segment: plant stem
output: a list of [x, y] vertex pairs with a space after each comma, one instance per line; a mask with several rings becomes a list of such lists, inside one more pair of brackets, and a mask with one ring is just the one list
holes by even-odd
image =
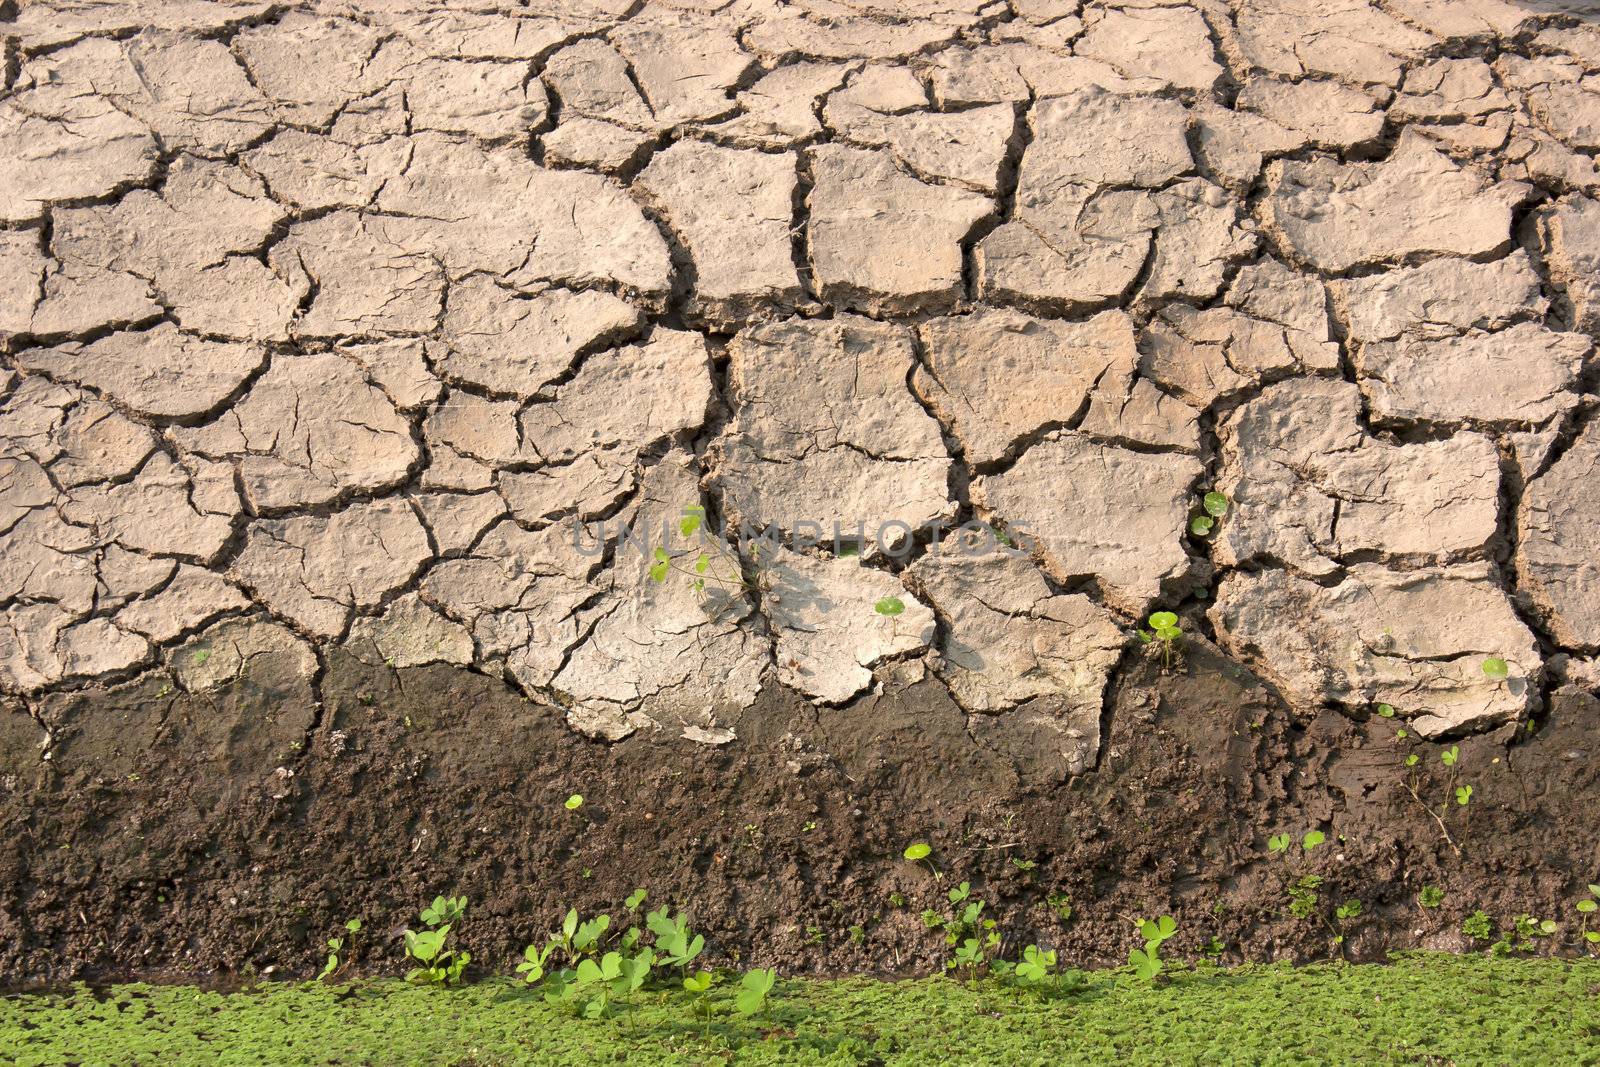
[[1416, 802], [1437, 824], [1446, 842], [1459, 859], [1462, 855], [1462, 851], [1454, 840], [1442, 818], [1430, 807], [1421, 800], [1417, 789], [1413, 781], [1409, 779], [1404, 783], [1407, 790]]

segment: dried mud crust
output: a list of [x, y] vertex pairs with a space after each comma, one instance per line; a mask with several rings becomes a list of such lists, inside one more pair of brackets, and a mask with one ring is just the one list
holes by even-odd
[[[1126, 914], [1239, 895], [1238, 943], [1310, 951], [1313, 934], [1270, 921], [1254, 835], [1316, 824], [1349, 838], [1329, 890], [1372, 895], [1355, 950], [1420, 936], [1402, 900], [1425, 876], [1517, 911], [1551, 906], [1597, 866], [1579, 766], [1600, 677], [1600, 20], [1578, 0], [1201, 0], [1150, 7], [1123, 1], [535, 0], [512, 4], [0, 1], [0, 700], [0, 793], [22, 846], [0, 885], [13, 975], [287, 962], [350, 909], [398, 920], [423, 892], [470, 891], [490, 958], [559, 900], [614, 904], [624, 871], [711, 914], [722, 946], [800, 967], [928, 967], [933, 957], [913, 914], [880, 901], [931, 890], [894, 858], [907, 837], [928, 836], [1009, 908], [1024, 906], [1013, 827], [1044, 857], [1035, 879], [1083, 898], [1063, 945], [1110, 960]], [[673, 521], [699, 505], [719, 555], [765, 579], [703, 603], [686, 581], [651, 582], [644, 557], [578, 551], [574, 528]], [[1465, 865], [1435, 873], [1430, 821], [1386, 774], [1397, 728], [1477, 754]], [[803, 523], [917, 527], [907, 559], [802, 545]], [[932, 529], [969, 520], [1033, 532], [1036, 551], [961, 559], [934, 551]], [[1155, 679], [1132, 631], [1156, 609], [1181, 612], [1191, 652], [1182, 672]], [[789, 539], [758, 561], [732, 538], [742, 521]], [[1208, 488], [1231, 498], [1209, 538], [1187, 533]], [[548, 801], [575, 789], [597, 799], [569, 818]], [[1228, 696], [1240, 670], [1259, 676], [1261, 697]]]
[[[1293, 715], [1248, 672], [1197, 641], [1180, 669], [1139, 658], [1122, 675], [1111, 700], [1108, 746], [1099, 769], [1061, 784], [1002, 754], [993, 733], [1020, 727], [1004, 716], [971, 723], [935, 682], [890, 681], [883, 695], [820, 711], [791, 692], [769, 688], [742, 715], [738, 745], [588, 741], [499, 683], [456, 667], [387, 670], [336, 654], [322, 680], [324, 707], [305, 751], [296, 750], [314, 706], [266, 678], [198, 699], [145, 683], [58, 697], [44, 711], [58, 739], [48, 763], [8, 757], [4, 793], [0, 973], [6, 980], [307, 973], [318, 963], [322, 937], [353, 914], [368, 920], [360, 967], [385, 974], [399, 965], [398, 931], [424, 897], [449, 888], [472, 900], [461, 934], [485, 969], [501, 970], [568, 906], [613, 912], [636, 886], [690, 909], [717, 958], [776, 965], [789, 972], [925, 972], [938, 966], [944, 946], [918, 918], [955, 880], [971, 880], [1014, 938], [1052, 942], [1075, 964], [1122, 962], [1130, 936], [1126, 916], [1170, 911], [1179, 918], [1186, 953], [1219, 935], [1231, 960], [1311, 957], [1327, 951], [1325, 931], [1287, 917], [1275, 862], [1264, 859], [1267, 834], [1319, 825], [1336, 831], [1316, 864], [1333, 895], [1367, 905], [1347, 948], [1358, 959], [1405, 947], [1466, 948], [1458, 923], [1467, 912], [1559, 914], [1577, 876], [1597, 860], [1586, 823], [1600, 792], [1595, 753], [1600, 701], [1570, 687], [1557, 691], [1548, 723], [1517, 745], [1487, 735], [1463, 742], [1461, 761], [1476, 789], [1470, 818], [1450, 817], [1464, 856], [1457, 860], [1406, 792], [1389, 721]], [[943, 882], [899, 856], [911, 839], [930, 840]], [[10, 715], [7, 752], [27, 752], [31, 719]], [[1447, 889], [1442, 909], [1419, 910], [1415, 894], [1426, 883]], [[1045, 902], [1052, 893], [1070, 897], [1074, 916], [1063, 924]], [[587, 799], [576, 813], [560, 803], [572, 791]]]

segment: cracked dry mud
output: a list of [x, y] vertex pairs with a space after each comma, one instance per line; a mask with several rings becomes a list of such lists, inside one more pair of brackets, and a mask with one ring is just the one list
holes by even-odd
[[[1483, 764], [1458, 902], [1535, 912], [1600, 861], [1591, 818], [1576, 840], [1516, 844], [1593, 808], [1600, 671], [1600, 6], [1585, 0], [799, 0], [534, 0], [528, 3], [12, 0], [0, 5], [0, 808], [12, 853], [0, 862], [0, 975], [304, 965], [323, 926], [457, 882], [485, 905], [485, 941], [513, 945], [521, 912], [647, 880], [663, 898], [699, 879], [719, 949], [795, 967], [852, 967], [881, 951], [799, 935], [807, 925], [871, 926], [902, 967], [932, 958], [903, 915], [882, 915], [901, 838], [940, 835], [1025, 923], [1028, 886], [1003, 861], [1019, 846], [1096, 921], [1055, 935], [1084, 957], [1115, 957], [1117, 909], [1204, 909], [1228, 885], [1241, 901], [1226, 937], [1245, 951], [1313, 943], [1271, 913], [1255, 837], [1294, 825], [1347, 826], [1348, 889], [1370, 900], [1362, 952], [1414, 943], [1407, 896], [1446, 862], [1430, 823], [1401, 790], [1388, 703], [1415, 736], [1464, 744]], [[655, 529], [704, 507], [714, 555], [752, 586], [653, 581], [628, 545], [587, 553], [576, 530]], [[1156, 608], [1183, 616], [1187, 654], [1167, 670], [1133, 636]], [[1027, 531], [1022, 550], [953, 553], [949, 531], [967, 522]], [[855, 554], [810, 543], [836, 523], [901, 531]], [[590, 836], [548, 825], [553, 796], [589, 795]], [[1209, 539], [1187, 532], [1200, 495], [1216, 488], [1233, 504]], [[740, 525], [770, 529], [779, 547], [741, 546]]]

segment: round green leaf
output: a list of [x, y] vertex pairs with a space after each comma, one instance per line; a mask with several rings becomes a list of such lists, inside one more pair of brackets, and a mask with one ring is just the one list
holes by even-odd
[[1202, 504], [1208, 515], [1219, 518], [1225, 515], [1230, 505], [1230, 500], [1225, 494], [1213, 491], [1205, 494]]
[[1208, 516], [1197, 516], [1191, 519], [1189, 526], [1190, 532], [1197, 536], [1204, 537], [1210, 534], [1215, 524], [1215, 520]]
[[1155, 612], [1149, 616], [1148, 622], [1152, 629], [1159, 631], [1166, 629], [1176, 628], [1178, 624], [1178, 618], [1173, 612]]
[[1482, 664], [1482, 672], [1492, 680], [1500, 681], [1506, 679], [1509, 673], [1509, 666], [1503, 658], [1495, 657], [1485, 658]]
[[918, 861], [927, 858], [931, 853], [931, 846], [924, 842], [916, 842], [906, 847], [903, 854], [906, 859], [913, 861]]
[[886, 617], [894, 617], [903, 613], [905, 609], [905, 603], [898, 597], [889, 596], [878, 600], [874, 606], [875, 612]]
[[1576, 907], [1579, 912], [1586, 913], [1591, 913], [1596, 911], [1600, 906], [1595, 900], [1589, 899], [1585, 899], [1577, 902]]
[[1377, 713], [1380, 717], [1391, 718], [1395, 717], [1395, 710], [1392, 705], [1385, 703], [1381, 703], [1377, 705]]
[[570, 811], [576, 810], [582, 806], [584, 802], [584, 797], [580, 794], [571, 794], [564, 803], [565, 808]]

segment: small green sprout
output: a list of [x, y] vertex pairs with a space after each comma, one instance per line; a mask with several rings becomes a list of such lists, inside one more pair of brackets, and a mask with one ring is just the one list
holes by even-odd
[[1326, 838], [1323, 832], [1317, 830], [1307, 831], [1302, 840], [1302, 850], [1308, 852], [1319, 846], [1325, 842]]
[[931, 854], [931, 846], [924, 842], [917, 842], [905, 847], [903, 857], [914, 862], [927, 859]]
[[1037, 985], [1045, 981], [1053, 973], [1057, 959], [1055, 951], [1042, 950], [1036, 945], [1029, 945], [1023, 951], [1022, 957], [1016, 965], [1014, 973], [1020, 985]]
[[1226, 514], [1230, 505], [1230, 499], [1223, 493], [1214, 491], [1205, 493], [1201, 502], [1201, 514], [1194, 515], [1190, 520], [1189, 529], [1192, 534], [1199, 537], [1209, 536], [1218, 520]]
[[1162, 611], [1151, 614], [1147, 621], [1150, 631], [1138, 630], [1141, 640], [1148, 643], [1154, 640], [1159, 641], [1162, 647], [1163, 665], [1170, 666], [1171, 656], [1176, 644], [1181, 638], [1181, 625], [1177, 616], [1171, 612]]
[[1306, 874], [1288, 886], [1287, 893], [1290, 901], [1289, 908], [1291, 915], [1302, 920], [1311, 918], [1316, 911], [1320, 890], [1323, 880], [1318, 874]]
[[516, 972], [523, 976], [524, 981], [529, 984], [539, 983], [545, 975], [545, 966], [550, 956], [558, 946], [557, 942], [552, 941], [541, 950], [536, 945], [530, 944], [525, 949], [523, 962], [517, 965]]
[[1449, 796], [1453, 790], [1458, 806], [1465, 806], [1469, 801], [1472, 791], [1470, 786], [1458, 787], [1459, 764], [1461, 753], [1459, 745], [1453, 745], [1439, 754], [1442, 765], [1451, 771], [1442, 800], [1437, 805], [1424, 800], [1422, 793], [1428, 777], [1420, 767], [1421, 757], [1417, 752], [1407, 753], [1403, 762], [1408, 772], [1402, 782], [1403, 788], [1436, 825], [1441, 836], [1457, 857], [1463, 855], [1445, 820], [1451, 810]]
[[664, 548], [658, 547], [653, 552], [653, 561], [648, 571], [650, 579], [658, 584], [665, 582], [671, 565], [670, 556]]
[[1159, 945], [1174, 936], [1177, 927], [1174, 919], [1170, 916], [1164, 916], [1156, 920], [1143, 920], [1139, 925], [1140, 934], [1148, 941]]
[[708, 1036], [712, 1012], [711, 1006], [707, 998], [707, 993], [716, 981], [715, 974], [707, 971], [699, 971], [682, 979], [681, 984], [685, 991], [691, 994], [694, 998], [691, 1011], [703, 1017], [705, 1028], [702, 1035]]
[[1464, 934], [1477, 941], [1488, 941], [1493, 937], [1494, 929], [1493, 920], [1485, 911], [1478, 909], [1463, 921], [1461, 929]]
[[1333, 928], [1333, 943], [1342, 947], [1346, 939], [1346, 925], [1349, 920], [1359, 917], [1362, 913], [1363, 907], [1358, 899], [1351, 898], [1346, 900], [1336, 908], [1334, 913], [1335, 921]]
[[1431, 885], [1427, 885], [1420, 890], [1418, 896], [1418, 902], [1424, 909], [1436, 909], [1441, 905], [1445, 895], [1441, 887]]
[[667, 907], [663, 906], [647, 915], [645, 923], [655, 938], [655, 946], [663, 964], [679, 968], [686, 972], [688, 965], [701, 955], [705, 943], [703, 935], [693, 933], [688, 926], [687, 917], [681, 913], [675, 917], [671, 916]]
[[575, 793], [569, 796], [564, 803], [565, 810], [575, 811], [584, 805], [584, 797], [580, 794]]
[[776, 973], [774, 969], [753, 969], [744, 975], [735, 998], [735, 1009], [740, 1015], [748, 1017], [757, 1014], [765, 1005], [776, 980]]
[[1489, 657], [1482, 661], [1481, 669], [1488, 678], [1494, 681], [1503, 681], [1509, 676], [1509, 667], [1505, 659], [1498, 657]]
[[1379, 703], [1376, 709], [1378, 716], [1385, 718], [1394, 718], [1396, 713], [1392, 705], [1385, 703]]
[[1590, 896], [1578, 901], [1575, 906], [1582, 917], [1580, 929], [1580, 935], [1583, 942], [1589, 945], [1600, 945], [1600, 931], [1588, 930], [1589, 917], [1600, 908], [1600, 885], [1590, 883], [1587, 887]]
[[1287, 832], [1270, 837], [1268, 841], [1268, 847], [1270, 852], [1275, 853], [1285, 853], [1293, 840]]
[[1160, 958], [1158, 949], [1149, 947], [1145, 949], [1135, 949], [1130, 952], [1129, 963], [1134, 969], [1136, 975], [1142, 980], [1153, 983], [1161, 974], [1164, 968], [1164, 963]]
[[638, 888], [624, 900], [624, 904], [627, 910], [632, 911], [636, 910], [647, 898], [647, 891], [642, 888]]
[[586, 956], [595, 952], [611, 923], [609, 915], [600, 914], [589, 920], [582, 920], [576, 908], [570, 908], [564, 918], [559, 944], [569, 964], [575, 964]]
[[459, 984], [462, 974], [472, 957], [469, 952], [446, 948], [452, 928], [463, 916], [467, 906], [467, 898], [437, 896], [431, 905], [422, 910], [419, 917], [427, 929], [420, 931], [404, 930], [403, 937], [407, 956], [420, 964], [405, 975], [407, 981], [420, 982], [442, 987]]
[[874, 606], [874, 611], [883, 617], [893, 618], [902, 614], [905, 609], [905, 604], [899, 597], [888, 596], [878, 600]]
[[[329, 952], [324, 968], [318, 976], [318, 980], [325, 980], [337, 972], [341, 966], [341, 959], [339, 954], [346, 944], [346, 937], [331, 937], [326, 942]], [[347, 921], [344, 926], [353, 948], [354, 935], [362, 929], [362, 922], [358, 917]]]
[[1160, 955], [1160, 946], [1175, 934], [1177, 929], [1176, 921], [1170, 916], [1164, 916], [1156, 920], [1142, 920], [1137, 924], [1140, 934], [1145, 940], [1143, 949], [1135, 949], [1130, 952], [1129, 963], [1134, 969], [1136, 976], [1145, 981], [1153, 983], [1161, 976], [1165, 969], [1165, 964]]

